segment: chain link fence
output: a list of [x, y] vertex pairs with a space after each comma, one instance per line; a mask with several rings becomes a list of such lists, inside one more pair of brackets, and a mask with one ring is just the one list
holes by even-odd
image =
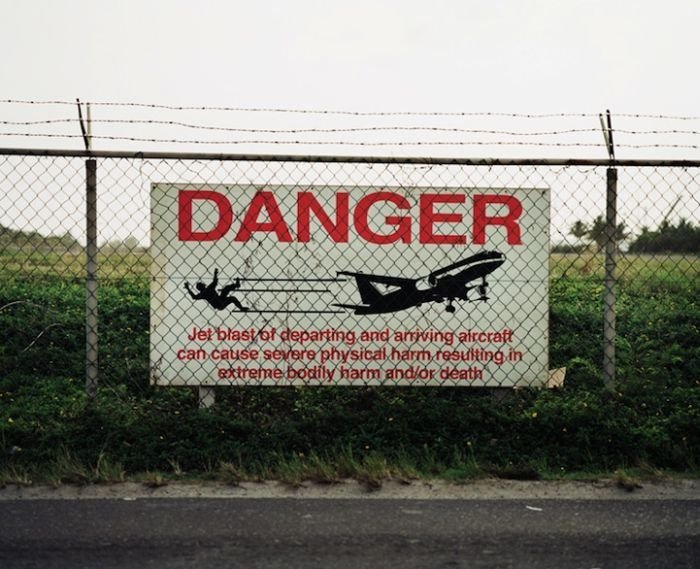
[[[157, 385], [426, 385], [519, 387], [562, 383], [566, 369], [584, 362], [613, 382], [622, 357], [630, 373], [641, 373], [664, 346], [673, 349], [679, 338], [655, 336], [655, 299], [696, 288], [700, 278], [700, 174], [699, 163], [617, 162], [616, 203], [610, 204], [610, 163], [605, 161], [361, 159], [153, 154], [5, 151], [0, 154], [0, 316], [19, 325], [1, 329], [0, 373], [83, 378], [87, 361], [88, 391], [95, 392], [97, 381], [110, 387]], [[538, 243], [535, 254], [513, 246], [519, 239]], [[606, 295], [606, 267], [617, 292], [617, 300]], [[523, 211], [517, 214], [508, 197], [517, 199]]]

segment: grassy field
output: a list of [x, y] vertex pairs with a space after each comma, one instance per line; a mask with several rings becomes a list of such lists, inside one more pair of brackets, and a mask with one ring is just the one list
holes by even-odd
[[622, 470], [656, 474], [662, 471], [693, 473], [700, 468], [700, 262], [697, 258], [621, 256], [618, 304], [618, 390], [608, 393], [602, 388], [602, 258], [594, 255], [552, 255], [550, 367], [567, 367], [566, 385], [560, 390], [520, 390], [501, 401], [479, 390], [448, 388], [241, 388], [222, 390], [214, 409], [198, 411], [195, 392], [181, 388], [151, 388], [148, 383], [149, 261], [145, 254], [110, 252], [100, 256], [100, 350], [101, 388], [97, 405], [88, 405], [84, 393], [84, 314], [83, 261], [80, 255], [0, 253], [0, 481], [88, 482], [138, 476], [155, 485], [171, 478], [214, 477], [233, 483], [250, 478], [278, 478], [295, 484], [306, 478], [329, 482], [350, 475], [373, 485], [388, 477], [440, 476], [458, 480], [487, 475], [517, 478], [558, 477]]

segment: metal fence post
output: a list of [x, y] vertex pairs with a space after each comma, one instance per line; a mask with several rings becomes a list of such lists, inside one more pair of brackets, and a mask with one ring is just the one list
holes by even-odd
[[615, 353], [616, 318], [616, 261], [617, 239], [617, 168], [608, 168], [606, 179], [606, 211], [605, 244], [604, 310], [603, 321], [603, 367], [605, 387], [609, 390], [614, 390], [616, 382]]
[[97, 294], [98, 290], [97, 277], [97, 163], [95, 159], [87, 159], [86, 164], [86, 229], [87, 233], [86, 252], [86, 392], [90, 401], [94, 401], [97, 395], [98, 379], [98, 315]]

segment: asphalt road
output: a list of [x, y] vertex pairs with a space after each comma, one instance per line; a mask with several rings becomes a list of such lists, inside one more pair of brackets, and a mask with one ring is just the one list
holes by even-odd
[[334, 569], [357, 568], [487, 568], [676, 569], [700, 567], [700, 500], [532, 500], [472, 500], [198, 499], [78, 500], [11, 500], [0, 502], [0, 568], [162, 568], [166, 567], [209, 568], [315, 568]]

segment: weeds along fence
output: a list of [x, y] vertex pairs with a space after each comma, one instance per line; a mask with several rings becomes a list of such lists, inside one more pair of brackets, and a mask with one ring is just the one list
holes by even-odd
[[[34, 378], [85, 378], [88, 395], [94, 396], [98, 386], [216, 385], [187, 375], [210, 364], [213, 352], [203, 347], [212, 334], [228, 333], [215, 357], [234, 372], [207, 371], [224, 384], [478, 385], [486, 369], [494, 386], [538, 385], [531, 370], [568, 368], [567, 382], [587, 377], [609, 386], [656, 371], [683, 374], [689, 330], [698, 332], [696, 294], [700, 277], [700, 161], [535, 160], [265, 156], [0, 149], [0, 338], [0, 374]], [[481, 195], [545, 192], [548, 199], [530, 202], [523, 232], [535, 233], [544, 246], [544, 256], [505, 254], [510, 271], [468, 274], [460, 289], [429, 293], [451, 266], [457, 273], [500, 246], [489, 235], [511, 237], [505, 213], [482, 206], [487, 228], [474, 219], [473, 195], [422, 202], [421, 196], [449, 195], [459, 188]], [[206, 234], [172, 269], [170, 290], [159, 273], [171, 242], [152, 242], [160, 200], [183, 190], [200, 192], [184, 209], [208, 210], [211, 226], [178, 230]], [[363, 315], [364, 328], [373, 333], [363, 345], [354, 334], [361, 309], [395, 291], [409, 303], [389, 313]], [[411, 371], [375, 375], [369, 372], [380, 353]], [[258, 357], [281, 371], [278, 375], [246, 371], [245, 361]], [[247, 241], [236, 267], [218, 264], [216, 255], [230, 263], [225, 251]], [[260, 333], [287, 334], [263, 356]], [[153, 351], [164, 345], [177, 352], [174, 363], [162, 364]], [[357, 211], [364, 196], [383, 192], [384, 199]], [[179, 298], [154, 310], [153, 304], [164, 291]], [[366, 245], [338, 249], [346, 234]], [[219, 198], [203, 199], [201, 191], [229, 195], [229, 207]], [[171, 330], [179, 325], [190, 337], [189, 347]], [[226, 216], [230, 217], [250, 226], [247, 236]], [[677, 335], [660, 323], [663, 319], [677, 322]], [[251, 206], [250, 196], [261, 193], [269, 197]], [[269, 240], [288, 243], [286, 250], [266, 245]], [[517, 365], [504, 367], [498, 358], [517, 360]], [[363, 274], [391, 277], [368, 282]], [[245, 207], [230, 196], [248, 196]], [[199, 315], [212, 325], [195, 324]], [[428, 216], [428, 229], [417, 227]], [[222, 305], [218, 310], [206, 290]]]

